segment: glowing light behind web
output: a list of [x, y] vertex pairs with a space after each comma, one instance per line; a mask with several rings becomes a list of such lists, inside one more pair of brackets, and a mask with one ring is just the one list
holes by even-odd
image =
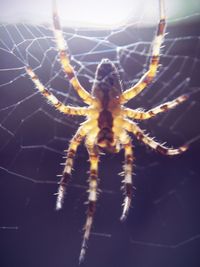
[[[131, 15], [130, 13], [131, 9], [130, 0], [121, 1], [105, 0], [98, 1], [88, 0], [83, 1], [72, 1], [69, 3], [62, 1], [61, 5], [66, 7], [60, 11], [61, 16], [64, 20], [70, 24], [81, 25], [106, 26], [111, 26], [124, 24], [129, 16]], [[69, 14], [66, 14], [65, 10], [69, 10]]]
[[[125, 23], [139, 20], [148, 24], [154, 23], [158, 16], [158, 0], [103, 0], [99, 1], [91, 0], [57, 0], [58, 8], [62, 23], [63, 26], [70, 26], [83, 27], [87, 26], [92, 27], [115, 27], [126, 24]], [[1, 22], [6, 22], [11, 23], [22, 22], [39, 24], [44, 23], [50, 23], [52, 19], [52, 1], [46, 0], [41, 1], [39, 0], [29, 0], [31, 1], [21, 0], [19, 5], [17, 0], [11, 0], [9, 1], [5, 1], [1, 4], [0, 17]], [[166, 10], [168, 20], [190, 15], [196, 13], [200, 13], [200, 9], [199, 0], [190, 0], [189, 2], [180, 0], [175, 1], [171, 0], [165, 0]]]

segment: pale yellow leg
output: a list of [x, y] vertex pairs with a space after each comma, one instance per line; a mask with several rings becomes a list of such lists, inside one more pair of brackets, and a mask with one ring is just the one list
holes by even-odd
[[84, 259], [87, 247], [87, 243], [89, 239], [90, 234], [93, 221], [94, 213], [95, 213], [97, 197], [98, 193], [97, 191], [98, 185], [98, 167], [99, 157], [97, 148], [93, 146], [87, 146], [88, 151], [89, 155], [90, 167], [89, 187], [88, 194], [89, 192], [88, 201], [88, 206], [86, 222], [84, 228], [84, 233], [79, 260], [80, 264]]
[[120, 102], [123, 104], [133, 98], [137, 95], [145, 88], [151, 83], [156, 74], [159, 64], [160, 51], [162, 43], [164, 38], [165, 30], [165, 26], [166, 22], [165, 19], [164, 4], [163, 0], [160, 0], [160, 20], [158, 26], [156, 35], [153, 42], [152, 49], [152, 56], [151, 54], [149, 69], [143, 76], [136, 85], [124, 91], [120, 98]]
[[139, 128], [134, 122], [127, 120], [124, 119], [122, 123], [122, 127], [124, 128], [129, 132], [133, 133], [139, 141], [141, 141], [148, 146], [162, 154], [171, 156], [180, 154], [186, 151], [188, 147], [187, 145], [182, 146], [176, 149], [169, 148], [157, 142], [146, 134], [145, 135], [144, 131]]
[[132, 110], [134, 109], [125, 108], [123, 109], [122, 114], [130, 118], [140, 120], [144, 120], [149, 119], [155, 116], [160, 113], [168, 111], [170, 109], [174, 108], [181, 103], [187, 100], [188, 98], [188, 96], [187, 95], [183, 95], [169, 102], [167, 102], [156, 107], [148, 111]]
[[54, 1], [53, 19], [54, 33], [55, 38], [58, 51], [59, 51], [60, 61], [64, 71], [67, 75], [70, 82], [73, 86], [75, 90], [83, 101], [87, 104], [92, 104], [93, 102], [92, 96], [83, 88], [79, 82], [77, 77], [76, 77], [74, 69], [70, 63], [70, 59], [68, 53], [68, 48], [63, 36], [62, 30], [60, 24], [59, 18], [56, 5], [56, 1]]
[[123, 210], [122, 215], [120, 219], [123, 221], [125, 220], [128, 214], [131, 204], [133, 192], [132, 174], [133, 166], [133, 155], [131, 138], [129, 136], [129, 141], [127, 144], [123, 145], [125, 153], [124, 175], [124, 177], [123, 184], [124, 182], [123, 188], [125, 196], [123, 204]]
[[32, 69], [31, 67], [26, 67], [26, 71], [35, 85], [36, 87], [39, 91], [56, 109], [65, 114], [74, 115], [87, 116], [89, 112], [89, 108], [85, 107], [75, 107], [67, 106], [62, 103], [41, 83], [38, 77]]
[[62, 176], [61, 177], [61, 181], [60, 179], [59, 186], [57, 195], [56, 210], [57, 210], [61, 209], [63, 204], [64, 198], [65, 193], [67, 184], [68, 184], [71, 177], [72, 170], [74, 158], [78, 147], [85, 136], [86, 133], [85, 132], [83, 127], [80, 127], [77, 132], [74, 136], [70, 142], [69, 149], [68, 147], [66, 161]]

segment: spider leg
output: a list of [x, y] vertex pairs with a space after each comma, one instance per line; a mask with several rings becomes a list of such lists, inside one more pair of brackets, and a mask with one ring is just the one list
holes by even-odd
[[72, 84], [75, 90], [78, 94], [80, 97], [85, 103], [90, 105], [93, 101], [93, 99], [91, 95], [82, 87], [75, 73], [74, 69], [70, 63], [70, 59], [68, 53], [68, 48], [63, 36], [62, 30], [60, 24], [59, 18], [57, 10], [56, 1], [54, 0], [53, 14], [53, 18], [54, 34], [58, 51], [59, 51], [60, 60], [62, 67], [64, 71], [67, 75], [71, 84]]
[[77, 150], [78, 147], [85, 136], [86, 133], [85, 132], [83, 127], [80, 127], [76, 133], [71, 140], [69, 146], [67, 153], [67, 155], [64, 169], [60, 180], [59, 185], [57, 196], [56, 209], [57, 210], [61, 209], [62, 207], [63, 202], [67, 184], [68, 184], [70, 179], [71, 179], [71, 174], [74, 160], [75, 154]]
[[149, 119], [160, 113], [168, 111], [170, 109], [174, 108], [181, 103], [187, 100], [188, 98], [188, 96], [187, 95], [183, 95], [173, 100], [162, 104], [154, 108], [147, 111], [133, 110], [128, 108], [124, 108], [123, 113], [123, 115], [127, 116], [130, 118], [140, 120], [144, 120]]
[[129, 132], [133, 133], [139, 141], [141, 141], [146, 145], [147, 145], [153, 149], [164, 155], [168, 155], [170, 156], [180, 154], [184, 152], [188, 149], [188, 145], [184, 145], [176, 149], [166, 147], [163, 145], [157, 142], [152, 138], [145, 134], [143, 130], [138, 127], [138, 125], [131, 121], [123, 119], [122, 126], [123, 127]]
[[27, 66], [26, 69], [27, 74], [29, 75], [32, 81], [35, 85], [39, 91], [56, 109], [65, 114], [74, 115], [86, 116], [89, 112], [89, 108], [85, 107], [75, 107], [67, 106], [62, 103], [41, 83], [38, 77], [31, 68], [31, 67]]
[[166, 21], [165, 20], [164, 2], [165, 1], [161, 0], [159, 1], [160, 7], [160, 20], [158, 26], [156, 35], [153, 42], [151, 55], [149, 67], [148, 71], [146, 72], [136, 85], [124, 91], [120, 98], [121, 105], [125, 103], [136, 96], [137, 95], [145, 88], [151, 83], [156, 74], [159, 64], [160, 51], [161, 47], [164, 37]]
[[86, 144], [88, 149], [90, 165], [89, 187], [88, 205], [86, 222], [84, 226], [84, 231], [83, 240], [80, 253], [79, 259], [79, 263], [83, 262], [85, 255], [90, 234], [93, 221], [93, 219], [96, 208], [97, 194], [98, 194], [97, 190], [98, 186], [98, 167], [99, 157], [97, 147], [94, 147], [94, 145], [90, 146]]
[[123, 221], [125, 220], [128, 214], [131, 204], [131, 203], [133, 192], [132, 174], [133, 164], [134, 156], [133, 158], [132, 142], [131, 138], [127, 133], [123, 126], [123, 121], [122, 116], [121, 118], [115, 119], [113, 125], [113, 132], [115, 133], [115, 137], [117, 141], [121, 144], [124, 149], [125, 155], [125, 163], [124, 163], [122, 175], [124, 176], [122, 189], [123, 189], [125, 197], [124, 197], [122, 214], [120, 220]]
[[132, 176], [133, 157], [132, 144], [131, 139], [128, 135], [129, 142], [127, 144], [123, 145], [125, 153], [124, 175], [124, 179], [123, 181], [124, 185], [123, 188], [125, 196], [123, 204], [123, 210], [122, 215], [120, 219], [122, 221], [124, 221], [127, 217], [131, 203], [133, 193]]

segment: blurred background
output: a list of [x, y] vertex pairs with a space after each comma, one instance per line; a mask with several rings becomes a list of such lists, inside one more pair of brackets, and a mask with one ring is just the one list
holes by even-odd
[[[56, 212], [55, 208], [58, 174], [62, 174], [64, 150], [68, 148], [68, 143], [83, 119], [67, 117], [54, 110], [37, 91], [25, 72], [24, 65], [29, 64], [33, 67], [43, 83], [64, 103], [77, 106], [84, 106], [66, 79], [59, 63], [51, 26], [51, 1], [10, 1], [1, 1], [0, 48], [0, 213], [0, 267], [18, 266], [41, 267], [66, 266], [77, 267], [82, 237], [82, 228], [85, 222], [88, 171], [89, 165], [87, 152], [84, 145], [80, 146], [75, 160], [73, 178], [68, 188], [63, 210]], [[100, 187], [101, 191], [84, 266], [107, 267], [198, 267], [200, 263], [199, 249], [200, 243], [200, 169], [199, 165], [200, 135], [199, 117], [200, 113], [200, 28], [199, 1], [175, 1], [167, 0], [166, 5], [168, 20], [167, 33], [162, 51], [161, 64], [158, 75], [152, 85], [126, 105], [129, 107], [149, 109], [186, 93], [190, 96], [189, 100], [175, 109], [139, 124], [144, 129], [161, 142], [165, 142], [169, 146], [177, 147], [185, 143], [190, 144], [190, 149], [182, 155], [174, 157], [165, 157], [147, 148], [132, 136], [135, 157], [134, 170], [134, 184], [136, 188], [129, 217], [124, 224], [119, 221], [123, 196], [120, 189], [122, 177], [118, 175], [122, 170], [124, 158], [123, 153], [102, 155], [99, 169]], [[148, 67], [150, 49], [158, 18], [158, 1], [124, 1], [124, 3], [109, 1], [99, 3], [92, 1], [58, 1], [64, 33], [72, 58], [72, 63], [83, 86], [90, 92], [95, 70], [102, 58], [110, 58], [116, 65], [119, 70], [124, 89], [129, 87], [137, 81]]]
[[[57, 2], [59, 7], [60, 15], [62, 19], [62, 24], [65, 26], [88, 26], [92, 27], [97, 26], [109, 26], [107, 27], [123, 25], [127, 22], [134, 21], [142, 17], [145, 23], [154, 23], [158, 13], [157, 12], [158, 0], [121, 0], [117, 1], [112, 0], [106, 1], [107, 0], [97, 1], [87, 0], [83, 1], [79, 0], [71, 1], [59, 0]], [[52, 6], [52, 1], [47, 0], [41, 1], [37, 0], [33, 1], [28, 1], [22, 0], [18, 1], [14, 0], [2, 0], [1, 2], [0, 21], [16, 23], [21, 22], [29, 22], [38, 24], [42, 23], [46, 23], [51, 20]], [[172, 1], [174, 0], [167, 0], [165, 4], [167, 12], [167, 16], [169, 20], [176, 20], [182, 17], [191, 16], [191, 20], [195, 20], [194, 14], [199, 15], [200, 9], [199, 0], [182, 1], [180, 0]]]

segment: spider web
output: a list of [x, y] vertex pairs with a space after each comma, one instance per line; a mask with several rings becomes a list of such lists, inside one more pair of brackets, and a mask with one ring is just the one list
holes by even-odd
[[[50, 106], [36, 90], [26, 74], [24, 66], [28, 64], [33, 67], [43, 83], [64, 103], [79, 106], [83, 105], [64, 75], [59, 62], [51, 27], [22, 24], [0, 24], [0, 37], [0, 151], [1, 193], [3, 200], [1, 207], [0, 231], [2, 236], [1, 249], [4, 253], [3, 266], [9, 266], [16, 261], [22, 265], [35, 266], [56, 266], [63, 266], [67, 263], [71, 266], [76, 266], [81, 240], [81, 229], [85, 219], [85, 202], [87, 198], [87, 174], [88, 166], [86, 149], [82, 145], [78, 151], [74, 167], [73, 179], [68, 189], [63, 210], [57, 214], [54, 210], [58, 178], [55, 176], [61, 173], [64, 153], [70, 139], [82, 121], [81, 119], [60, 114]], [[186, 93], [190, 95], [190, 100], [176, 108], [151, 120], [141, 123], [141, 128], [145, 129], [158, 140], [176, 147], [184, 143], [190, 144], [190, 150], [183, 155], [173, 158], [165, 158], [146, 148], [133, 138], [136, 161], [134, 183], [137, 189], [133, 202], [133, 207], [126, 223], [122, 225], [119, 221], [122, 200], [121, 187], [121, 177], [117, 175], [122, 169], [123, 153], [102, 156], [99, 175], [101, 192], [87, 256], [88, 266], [108, 266], [108, 258], [110, 266], [148, 266], [194, 266], [198, 266], [199, 261], [197, 247], [200, 241], [199, 192], [199, 165], [198, 154], [200, 145], [199, 118], [200, 78], [199, 74], [200, 62], [200, 40], [198, 20], [191, 23], [186, 17], [177, 22], [169, 24], [162, 54], [159, 72], [152, 85], [129, 103], [127, 107], [148, 109]], [[138, 81], [148, 66], [151, 43], [156, 27], [143, 27], [141, 21], [118, 29], [102, 30], [74, 29], [68, 28], [63, 31], [68, 44], [74, 66], [81, 84], [90, 91], [94, 77], [95, 69], [102, 58], [110, 58], [119, 69], [124, 88], [128, 88]], [[23, 251], [23, 261], [20, 256], [22, 251]]]

